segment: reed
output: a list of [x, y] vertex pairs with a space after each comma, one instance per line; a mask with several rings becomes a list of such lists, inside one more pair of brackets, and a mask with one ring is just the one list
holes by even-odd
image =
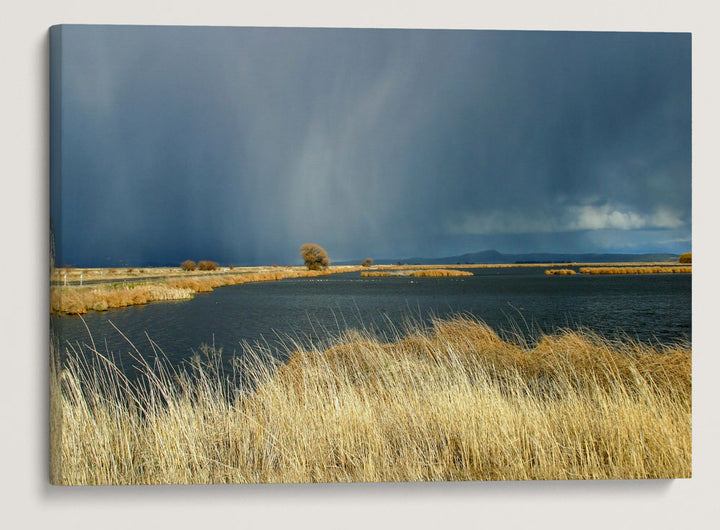
[[208, 348], [185, 369], [175, 371], [160, 359], [138, 360], [142, 380], [131, 383], [113, 364], [106, 353], [68, 349], [68, 363], [51, 369], [51, 480], [57, 484], [122, 484], [572, 479], [664, 478], [691, 476], [691, 352], [688, 345], [655, 346], [626, 342], [611, 342], [586, 332], [565, 332], [541, 337], [535, 345], [504, 340], [485, 324], [469, 317], [455, 317], [425, 326], [417, 324], [386, 337], [376, 337], [366, 330], [350, 330], [327, 343], [304, 346], [287, 341], [287, 363], [270, 362], [269, 353], [259, 346], [247, 348], [237, 369], [224, 373], [220, 352]]
[[193, 289], [152, 283], [143, 283], [138, 285], [125, 284], [102, 285], [94, 287], [52, 287], [50, 291], [50, 311], [54, 313], [83, 314], [90, 310], [103, 311], [112, 308], [118, 308], [158, 301], [173, 301], [191, 299], [194, 293]]

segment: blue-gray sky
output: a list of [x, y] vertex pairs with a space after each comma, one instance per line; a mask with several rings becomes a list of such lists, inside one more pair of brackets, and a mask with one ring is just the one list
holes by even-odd
[[52, 86], [52, 212], [59, 263], [75, 265], [176, 264], [185, 259], [206, 259], [235, 264], [299, 264], [299, 245], [310, 241], [322, 245], [334, 261], [365, 258], [437, 257], [490, 249], [506, 252], [686, 252], [691, 248], [691, 38], [689, 34], [490, 31], [99, 26], [65, 26], [51, 34]]

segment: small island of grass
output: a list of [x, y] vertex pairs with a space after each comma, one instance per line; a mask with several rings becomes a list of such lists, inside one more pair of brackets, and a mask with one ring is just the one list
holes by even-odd
[[573, 275], [577, 272], [573, 269], [549, 269], [545, 270], [545, 275]]
[[473, 272], [450, 269], [423, 269], [419, 270], [393, 270], [371, 271], [361, 271], [361, 277], [387, 277], [394, 276], [417, 277], [447, 277], [472, 276]]
[[685, 266], [670, 265], [666, 266], [641, 266], [619, 267], [614, 266], [606, 267], [581, 267], [578, 271], [582, 274], [665, 274], [692, 273], [692, 266]]

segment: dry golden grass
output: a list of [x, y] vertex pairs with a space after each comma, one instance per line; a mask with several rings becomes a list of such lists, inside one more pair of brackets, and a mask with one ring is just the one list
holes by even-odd
[[387, 271], [361, 271], [361, 277], [380, 277], [399, 276], [422, 277], [446, 277], [469, 276], [473, 276], [472, 272], [448, 269], [436, 269], [409, 270]]
[[[374, 267], [379, 270], [393, 270], [397, 271], [418, 270], [425, 270], [440, 269], [448, 267], [448, 264], [395, 264], [393, 265], [375, 265]], [[457, 264], [453, 265], [464, 269], [475, 268], [482, 269], [493, 268], [544, 267], [552, 266], [552, 263], [540, 264]]]
[[545, 275], [573, 275], [577, 272], [573, 269], [549, 269], [545, 270]]
[[[102, 281], [137, 281], [154, 280], [160, 278], [196, 276], [220, 276], [228, 274], [234, 274], [255, 273], [269, 271], [271, 267], [257, 266], [231, 266], [225, 267], [219, 266], [215, 270], [201, 271], [196, 269], [192, 271], [184, 270], [181, 265], [176, 267], [156, 267], [139, 269], [135, 268], [88, 268], [84, 269], [74, 268], [53, 269], [50, 280], [57, 284], [63, 285], [67, 279], [68, 284], [79, 283], [81, 274], [83, 275], [83, 282]], [[293, 266], [281, 267], [275, 266], [273, 267], [283, 271], [301, 271], [308, 269], [303, 266]], [[347, 267], [343, 266], [331, 267], [339, 271]]]
[[446, 269], [431, 269], [425, 270], [414, 271], [410, 273], [411, 276], [416, 277], [446, 277], [469, 276], [473, 276], [472, 272], [466, 271]]
[[99, 284], [91, 286], [51, 286], [50, 291], [50, 311], [54, 313], [83, 314], [90, 310], [101, 311], [109, 309], [145, 304], [151, 302], [190, 299], [197, 293], [209, 292], [218, 287], [254, 282], [273, 281], [289, 278], [314, 277], [337, 273], [357, 271], [361, 267], [346, 267], [315, 271], [296, 268], [290, 269], [265, 270], [232, 274], [215, 274], [211, 273], [189, 276], [171, 276], [163, 280], [143, 281], [139, 280], [133, 283]]
[[120, 484], [569, 479], [671, 478], [691, 476], [691, 352], [688, 346], [656, 347], [607, 341], [587, 333], [568, 332], [542, 337], [535, 346], [508, 343], [482, 322], [462, 317], [435, 321], [433, 328], [416, 327], [382, 342], [361, 331], [349, 331], [331, 343], [303, 349], [295, 344], [287, 364], [264, 363], [258, 347], [245, 353], [254, 360], [232, 374], [221, 373], [218, 353], [207, 349], [205, 362], [196, 359], [192, 368], [175, 374], [161, 364], [152, 369], [145, 363], [143, 382], [131, 383], [99, 353], [87, 364], [71, 351], [68, 367], [51, 371], [52, 482], [58, 484]]
[[634, 266], [632, 267], [581, 267], [578, 271], [582, 274], [646, 274], [669, 273], [692, 273], [692, 266]]
[[158, 301], [184, 300], [192, 298], [194, 293], [192, 289], [152, 283], [145, 283], [131, 286], [119, 284], [82, 287], [52, 287], [50, 291], [50, 310], [54, 313], [83, 314], [90, 310], [103, 311], [112, 308], [118, 308]]

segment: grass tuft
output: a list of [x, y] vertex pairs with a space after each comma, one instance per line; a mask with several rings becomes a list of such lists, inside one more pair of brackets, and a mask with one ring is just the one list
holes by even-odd
[[223, 371], [220, 352], [207, 348], [185, 368], [177, 371], [161, 360], [139, 361], [140, 379], [131, 383], [107, 356], [86, 345], [83, 352], [68, 348], [69, 362], [61, 368], [54, 360], [51, 369], [51, 478], [55, 484], [123, 484], [574, 479], [666, 478], [691, 476], [691, 352], [688, 345], [651, 346], [630, 342], [610, 342], [590, 333], [570, 331], [541, 337], [534, 346], [503, 341], [488, 325], [466, 316], [434, 321], [429, 328], [418, 324], [381, 340], [365, 330], [350, 330], [327, 343], [304, 346], [287, 342], [287, 363], [269, 362], [269, 353], [258, 346], [246, 350], [232, 371]]

